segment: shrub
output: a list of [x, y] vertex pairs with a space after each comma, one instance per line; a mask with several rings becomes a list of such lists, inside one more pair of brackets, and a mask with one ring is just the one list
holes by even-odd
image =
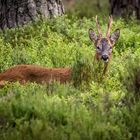
[[[138, 97], [139, 93], [139, 35], [139, 25], [134, 21], [127, 23], [120, 19], [113, 24], [112, 31], [117, 27], [121, 28], [121, 37], [113, 49], [113, 55], [107, 76], [104, 80], [100, 81], [100, 72], [103, 70], [98, 68], [98, 65], [93, 62], [95, 50], [88, 38], [88, 28], [93, 27], [95, 30], [95, 23], [93, 18], [89, 19], [86, 18], [80, 19], [73, 17], [71, 19], [66, 16], [46, 21], [39, 21], [23, 27], [24, 28], [6, 30], [4, 35], [2, 32], [0, 35], [0, 70], [1, 72], [13, 65], [21, 64], [35, 64], [47, 67], [71, 67], [73, 70], [73, 79], [74, 83], [69, 83], [62, 85], [60, 83], [56, 82], [46, 85], [38, 85], [34, 83], [28, 83], [23, 86], [18, 83], [9, 84], [0, 90], [0, 136], [2, 140], [15, 139], [21, 140], [26, 139], [42, 140], [47, 139], [69, 139], [73, 140], [90, 139], [112, 140], [133, 139], [140, 139], [139, 130], [140, 123], [139, 120], [139, 110], [140, 106]], [[106, 24], [101, 20], [101, 27], [105, 32], [106, 28]]]

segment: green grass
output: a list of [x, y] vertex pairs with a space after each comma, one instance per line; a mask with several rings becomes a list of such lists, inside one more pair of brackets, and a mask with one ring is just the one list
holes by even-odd
[[[88, 77], [84, 80], [74, 79], [76, 86], [71, 83], [69, 83], [62, 85], [56, 82], [48, 85], [38, 85], [34, 83], [28, 83], [23, 86], [18, 83], [9, 84], [2, 89], [0, 89], [0, 140], [25, 140], [23, 139], [31, 140], [81, 140], [133, 140], [140, 139], [140, 114], [139, 91], [140, 86], [138, 81], [140, 67], [139, 63], [140, 57], [140, 27], [135, 20], [125, 23], [122, 19], [114, 21], [112, 31], [119, 27], [121, 31], [121, 36], [117, 43], [113, 49], [113, 56], [110, 65], [107, 77], [103, 82], [97, 82], [99, 72], [96, 68], [96, 64], [93, 64], [92, 61], [95, 51], [93, 44], [90, 41], [88, 37], [88, 29], [91, 27], [96, 30], [94, 18], [89, 19], [85, 18], [81, 19], [74, 18], [69, 18], [65, 16], [48, 21], [41, 21], [22, 27], [24, 28], [6, 30], [4, 33], [0, 32], [0, 70], [1, 72], [14, 65], [21, 64], [35, 64], [47, 67], [71, 67], [75, 70], [74, 77], [77, 77], [79, 71], [85, 72], [83, 74]], [[104, 21], [100, 19], [102, 30], [105, 32], [107, 26]]]

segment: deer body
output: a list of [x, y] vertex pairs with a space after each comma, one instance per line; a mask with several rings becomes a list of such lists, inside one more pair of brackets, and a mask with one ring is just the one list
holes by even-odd
[[[46, 83], [48, 83], [54, 81], [60, 81], [60, 83], [64, 83], [69, 82], [72, 80], [72, 68], [47, 68], [39, 66], [31, 65], [19, 65], [12, 67], [2, 73], [0, 73], [0, 86], [6, 85], [5, 84], [6, 81], [11, 82], [19, 81], [22, 85], [23, 84], [27, 82]], [[104, 39], [102, 36], [100, 25], [97, 16], [96, 17], [96, 22], [98, 33], [98, 35], [96, 35], [94, 31], [90, 28], [89, 31], [89, 37], [94, 44], [96, 50], [96, 54], [95, 57], [97, 61], [96, 62], [100, 61], [102, 60], [104, 64], [104, 68], [102, 69], [103, 73], [104, 76], [107, 70], [108, 64], [112, 53], [112, 49], [115, 43], [118, 39], [120, 34], [120, 30], [119, 29], [115, 30], [111, 36], [110, 34], [110, 30], [112, 23], [112, 17], [109, 18], [109, 21], [106, 36]]]
[[31, 65], [17, 65], [7, 70], [2, 73], [0, 73], [0, 81], [4, 81], [13, 82], [18, 81], [22, 84], [23, 84], [29, 81], [29, 82], [44, 83], [48, 83], [55, 80], [56, 81], [60, 81], [60, 83], [65, 83], [71, 81], [71, 72], [72, 72], [71, 68], [47, 68], [39, 66]]

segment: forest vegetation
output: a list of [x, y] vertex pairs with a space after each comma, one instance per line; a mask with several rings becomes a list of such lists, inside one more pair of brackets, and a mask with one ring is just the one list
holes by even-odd
[[[113, 52], [107, 75], [105, 79], [101, 81], [99, 80], [100, 74], [100, 70], [96, 69], [96, 64], [93, 63], [95, 52], [95, 48], [88, 35], [88, 29], [92, 28], [97, 31], [96, 26], [94, 9], [92, 7], [87, 10], [82, 10], [88, 8], [86, 4], [81, 8], [77, 4], [75, 9], [78, 13], [70, 11], [66, 14], [60, 17], [53, 19], [41, 19], [37, 21], [18, 28], [8, 29], [0, 32], [0, 73], [12, 66], [20, 64], [33, 64], [51, 68], [66, 67], [71, 67], [75, 72], [73, 76], [76, 77], [81, 71], [87, 74], [87, 78], [75, 81], [75, 84], [71, 83], [61, 84], [57, 82], [42, 85], [34, 83], [27, 83], [21, 86], [18, 82], [9, 84], [0, 89], [0, 140], [83, 140], [140, 140], [140, 65], [140, 29], [139, 22], [133, 17], [129, 19], [115, 18], [111, 30], [111, 32], [118, 28], [120, 29], [121, 33], [120, 38], [113, 48]], [[107, 11], [99, 13], [99, 20], [103, 31], [106, 32], [108, 18]], [[89, 14], [93, 12], [93, 16]], [[82, 16], [86, 14], [90, 16]]]

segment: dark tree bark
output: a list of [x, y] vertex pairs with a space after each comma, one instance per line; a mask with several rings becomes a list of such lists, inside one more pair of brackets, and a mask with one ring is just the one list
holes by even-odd
[[101, 1], [99, 0], [97, 0], [97, 8], [100, 9], [101, 9]]
[[110, 6], [110, 14], [117, 16], [130, 17], [132, 15], [134, 15], [138, 18], [136, 19], [140, 19], [140, 0], [109, 0]]
[[33, 21], [41, 16], [49, 18], [58, 16], [64, 14], [64, 7], [62, 1], [63, 0], [0, 0], [0, 27], [2, 30], [6, 28], [10, 28], [20, 26], [18, 25], [23, 25], [31, 21]]

